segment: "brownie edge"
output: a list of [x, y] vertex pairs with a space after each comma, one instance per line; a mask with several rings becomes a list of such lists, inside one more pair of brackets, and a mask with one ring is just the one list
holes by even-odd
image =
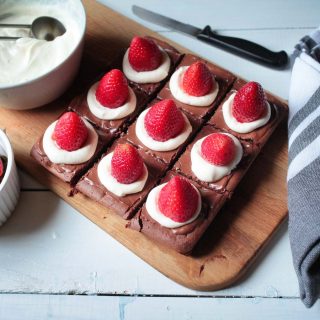
[[[202, 208], [200, 213], [196, 220], [189, 224], [173, 229], [167, 228], [161, 225], [148, 214], [145, 203], [143, 206], [129, 223], [128, 227], [140, 232], [155, 242], [166, 246], [182, 254], [186, 255], [190, 254], [206, 230], [212, 222], [227, 198], [227, 194], [221, 194], [203, 187], [189, 180], [192, 184], [196, 186], [200, 193], [202, 198]], [[169, 171], [161, 183], [164, 183], [168, 181], [174, 176], [179, 174]]]

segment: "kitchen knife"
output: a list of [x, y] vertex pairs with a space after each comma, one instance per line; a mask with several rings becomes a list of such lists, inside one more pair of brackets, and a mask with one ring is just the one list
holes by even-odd
[[133, 5], [132, 10], [134, 14], [143, 19], [152, 23], [166, 27], [187, 34], [200, 40], [244, 57], [269, 66], [278, 67], [284, 67], [288, 62], [288, 54], [284, 51], [274, 52], [258, 44], [244, 39], [233, 37], [219, 35], [212, 30], [210, 26], [207, 26], [203, 29], [192, 26], [153, 12], [135, 5]]

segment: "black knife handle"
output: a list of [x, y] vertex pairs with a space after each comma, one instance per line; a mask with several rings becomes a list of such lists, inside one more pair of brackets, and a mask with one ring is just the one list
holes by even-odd
[[284, 67], [288, 61], [288, 57], [285, 51], [275, 52], [271, 51], [264, 47], [253, 42], [244, 39], [226, 36], [218, 35], [211, 30], [210, 26], [206, 26], [197, 36], [198, 39], [231, 52], [258, 62], [275, 67]]

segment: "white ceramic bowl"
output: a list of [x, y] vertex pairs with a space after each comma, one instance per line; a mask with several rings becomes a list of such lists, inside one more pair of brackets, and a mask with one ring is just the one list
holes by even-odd
[[[70, 54], [66, 56], [62, 62], [53, 69], [43, 75], [25, 82], [16, 85], [12, 84], [8, 85], [0, 85], [0, 107], [18, 110], [25, 110], [39, 107], [52, 101], [62, 95], [65, 90], [69, 87], [75, 77], [79, 67], [83, 50], [84, 38], [86, 23], [86, 17], [84, 8], [82, 4], [81, 0], [29, 0], [28, 3], [32, 3], [53, 4], [66, 13], [73, 19], [80, 35], [78, 40]], [[6, 0], [0, 2], [0, 14], [1, 12], [1, 6]]]
[[13, 151], [8, 138], [4, 132], [0, 129], [0, 155], [7, 156], [7, 165], [4, 177], [0, 185], [0, 227], [8, 218], [12, 212], [15, 208], [18, 201], [19, 196], [20, 192], [20, 187], [19, 178], [16, 165], [14, 159]]

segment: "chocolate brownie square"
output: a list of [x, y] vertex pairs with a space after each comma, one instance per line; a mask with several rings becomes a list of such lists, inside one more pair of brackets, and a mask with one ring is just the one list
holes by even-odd
[[[168, 167], [172, 163], [175, 161], [175, 160], [181, 153], [192, 138], [198, 129], [199, 123], [195, 122], [193, 118], [188, 114], [182, 111], [183, 113], [188, 119], [192, 127], [192, 131], [186, 141], [177, 148], [173, 150], [169, 151], [156, 151], [152, 150], [143, 144], [139, 139], [136, 134], [136, 125], [137, 121], [130, 125], [126, 134], [122, 135], [130, 142], [137, 147], [142, 149], [145, 152], [164, 164]], [[154, 99], [148, 106], [148, 108], [160, 101], [159, 99]]]
[[100, 129], [104, 134], [106, 139], [111, 142], [116, 136], [130, 124], [143, 109], [148, 100], [148, 96], [142, 92], [136, 89], [132, 88], [137, 100], [136, 105], [135, 111], [125, 117], [120, 119], [108, 120], [104, 120], [97, 117], [91, 112], [88, 105], [87, 98], [88, 90], [73, 99], [70, 104], [69, 107], [70, 110], [74, 111], [86, 119], [90, 122], [96, 127]]
[[284, 103], [267, 93], [266, 94], [267, 99], [269, 103], [271, 110], [271, 116], [268, 122], [263, 126], [251, 132], [247, 133], [240, 133], [236, 132], [229, 128], [224, 119], [222, 109], [223, 104], [228, 100], [231, 95], [237, 92], [240, 88], [244, 86], [247, 82], [241, 79], [237, 79], [232, 87], [232, 88], [215, 112], [208, 122], [210, 124], [217, 128], [230, 133], [239, 138], [239, 139], [251, 141], [258, 146], [262, 147], [268, 139], [274, 130], [281, 121], [287, 114], [287, 108]]
[[223, 131], [217, 129], [210, 125], [205, 125], [197, 135], [191, 144], [189, 144], [187, 148], [174, 165], [173, 170], [188, 178], [202, 186], [220, 193], [228, 192], [231, 193], [235, 188], [242, 178], [257, 155], [259, 151], [259, 149], [249, 141], [243, 140], [239, 140], [241, 144], [243, 152], [242, 158], [236, 167], [232, 170], [230, 174], [224, 177], [217, 181], [213, 182], [206, 182], [199, 179], [193, 172], [191, 168], [191, 152], [192, 148], [196, 142], [204, 137], [213, 133], [218, 133]]
[[[138, 231], [145, 235], [156, 243], [159, 243], [169, 247], [183, 254], [190, 254], [192, 250], [198, 242], [221, 208], [227, 198], [225, 194], [218, 193], [212, 190], [204, 188], [193, 181], [188, 179], [200, 192], [202, 200], [202, 207], [199, 216], [192, 222], [186, 225], [172, 229], [163, 226], [153, 219], [149, 214], [146, 208], [146, 204], [140, 209], [128, 225], [129, 227]], [[161, 180], [160, 184], [167, 182], [178, 173], [172, 171], [168, 171], [165, 177]]]
[[219, 88], [218, 94], [213, 102], [207, 106], [202, 107], [189, 105], [181, 102], [174, 98], [170, 90], [169, 81], [166, 84], [162, 90], [158, 93], [158, 98], [163, 99], [172, 99], [176, 102], [177, 106], [189, 114], [196, 120], [202, 123], [206, 117], [212, 114], [215, 109], [221, 101], [231, 87], [236, 78], [233, 74], [226, 70], [216, 65], [191, 54], [186, 54], [180, 63], [177, 67], [178, 70], [181, 67], [189, 66], [194, 63], [199, 61], [204, 63], [209, 69], [213, 75], [215, 79], [218, 84]]
[[[148, 170], [148, 177], [145, 185], [142, 191], [121, 197], [117, 196], [106, 188], [99, 179], [97, 169], [99, 162], [94, 165], [81, 179], [76, 186], [76, 190], [79, 191], [90, 198], [106, 207], [111, 209], [125, 219], [130, 219], [145, 199], [148, 193], [157, 183], [160, 177], [164, 175], [165, 171], [165, 166], [160, 162], [154, 159], [153, 157], [138, 149]], [[110, 149], [104, 154], [102, 156], [100, 160], [107, 154], [112, 153], [117, 144], [131, 143], [123, 138], [118, 138], [113, 144]]]
[[77, 164], [52, 163], [46, 154], [43, 148], [43, 136], [35, 143], [31, 150], [30, 155], [41, 165], [50, 172], [56, 176], [60, 179], [68, 183], [73, 187], [83, 174], [92, 166], [95, 161], [101, 154], [107, 142], [106, 138], [100, 131], [96, 131], [98, 135], [98, 141], [96, 149], [92, 157], [87, 161], [83, 163]]

